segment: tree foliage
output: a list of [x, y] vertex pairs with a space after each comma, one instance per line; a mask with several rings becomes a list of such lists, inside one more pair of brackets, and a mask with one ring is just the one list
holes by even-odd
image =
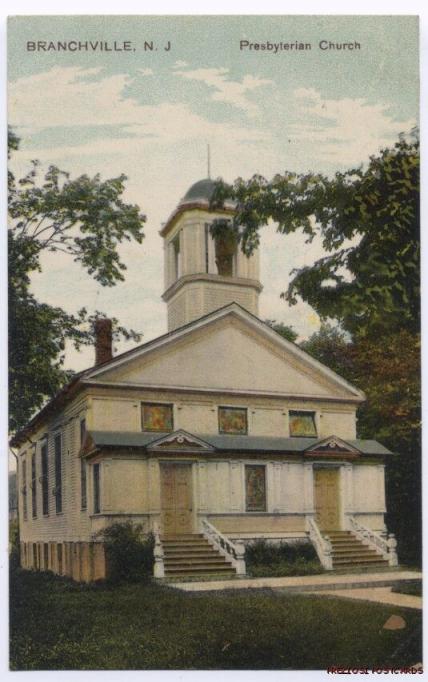
[[[52, 397], [70, 377], [70, 372], [64, 371], [64, 353], [66, 342], [71, 342], [76, 348], [93, 343], [93, 321], [104, 314], [98, 311], [90, 315], [84, 306], [73, 315], [63, 309], [38, 301], [31, 291], [31, 274], [42, 269], [41, 258], [45, 252], [60, 252], [66, 254], [82, 267], [103, 286], [111, 286], [124, 279], [125, 264], [121, 261], [118, 247], [124, 240], [142, 242], [145, 217], [136, 205], [124, 203], [122, 196], [125, 187], [125, 176], [102, 181], [99, 175], [91, 178], [86, 175], [73, 179], [55, 166], [50, 166], [45, 174], [41, 175], [38, 162], [34, 161], [28, 173], [22, 179], [16, 179], [10, 169], [8, 174], [9, 208], [8, 244], [9, 252], [9, 347], [10, 426], [13, 431], [23, 426], [35, 410], [41, 407], [47, 398]], [[114, 337], [139, 340], [140, 335], [119, 325], [117, 320], [113, 319]], [[9, 130], [8, 145], [9, 158], [19, 146], [19, 138]]]
[[296, 342], [298, 336], [297, 332], [293, 328], [293, 327], [282, 322], [278, 322], [273, 319], [266, 319], [265, 323], [269, 326], [281, 336], [287, 340], [291, 342]]
[[300, 297], [311, 305], [323, 319], [336, 318], [346, 331], [356, 334], [377, 334], [386, 329], [400, 329], [404, 326], [415, 331], [419, 330], [419, 141], [415, 130], [410, 140], [402, 135], [395, 145], [370, 158], [367, 168], [353, 168], [345, 172], [337, 172], [332, 179], [318, 173], [298, 174], [289, 172], [275, 176], [270, 182], [257, 174], [247, 181], [239, 177], [232, 186], [218, 181], [212, 201], [212, 207], [220, 207], [226, 199], [235, 201], [237, 210], [231, 225], [245, 253], [250, 254], [259, 244], [261, 228], [271, 220], [275, 222], [280, 233], [288, 234], [301, 230], [309, 242], [318, 237], [327, 254], [312, 265], [294, 271], [288, 289], [283, 295], [290, 304], [295, 304]]

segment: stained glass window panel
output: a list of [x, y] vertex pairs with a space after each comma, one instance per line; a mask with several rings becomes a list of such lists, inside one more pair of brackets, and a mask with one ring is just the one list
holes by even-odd
[[239, 408], [219, 407], [219, 432], [227, 434], [247, 434], [248, 431], [247, 426], [247, 408]]
[[290, 436], [295, 437], [316, 437], [317, 433], [315, 419], [315, 413], [312, 412], [289, 411], [289, 420]]
[[143, 403], [142, 406], [142, 431], [150, 431], [169, 432], [173, 430], [173, 412], [172, 405], [163, 404]]
[[246, 490], [246, 511], [266, 511], [266, 489], [265, 466], [261, 465], [246, 465], [245, 468]]

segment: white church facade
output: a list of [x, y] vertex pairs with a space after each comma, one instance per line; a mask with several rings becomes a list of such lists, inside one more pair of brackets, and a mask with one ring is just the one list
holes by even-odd
[[396, 565], [395, 539], [385, 529], [385, 467], [391, 453], [377, 441], [357, 438], [356, 409], [366, 399], [362, 392], [285, 339], [258, 318], [258, 299], [260, 291], [258, 252], [248, 258], [238, 249], [216, 245], [208, 227], [214, 218], [231, 216], [232, 205], [217, 213], [208, 209], [214, 182], [205, 179], [192, 186], [161, 231], [165, 249], [165, 300], [168, 310], [168, 333], [114, 358], [111, 354], [111, 328], [107, 320], [98, 323], [97, 365], [75, 377], [12, 441], [18, 449], [19, 509], [22, 566], [38, 570], [50, 570], [84, 581], [104, 578], [108, 569], [98, 532], [113, 523], [131, 520], [155, 536], [155, 576], [245, 574], [245, 545], [260, 537], [275, 542], [312, 542], [325, 569]]

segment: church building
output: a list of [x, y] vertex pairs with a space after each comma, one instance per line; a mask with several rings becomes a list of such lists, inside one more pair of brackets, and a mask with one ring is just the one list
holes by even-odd
[[284, 338], [259, 319], [259, 253], [246, 257], [233, 240], [211, 236], [210, 225], [215, 218], [228, 219], [233, 215], [233, 204], [212, 212], [208, 207], [215, 183], [208, 179], [194, 183], [160, 231], [164, 244], [165, 279], [163, 298], [167, 306], [168, 333], [113, 358], [110, 320], [97, 322], [96, 365], [76, 375], [12, 440], [18, 449], [19, 513], [22, 567], [37, 570], [50, 570], [84, 582], [104, 578], [108, 569], [100, 531], [113, 523], [131, 521], [155, 536], [155, 577], [245, 575], [245, 545], [261, 538], [277, 543], [313, 543], [324, 569], [393, 566], [397, 563], [394, 538], [385, 527], [385, 467], [392, 453], [378, 442], [357, 438], [356, 410], [365, 399], [364, 393]]

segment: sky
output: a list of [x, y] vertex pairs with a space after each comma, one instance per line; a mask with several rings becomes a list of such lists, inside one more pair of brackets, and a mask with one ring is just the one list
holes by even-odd
[[[43, 169], [54, 163], [74, 176], [99, 173], [105, 179], [125, 173], [128, 177], [124, 199], [138, 204], [147, 216], [143, 245], [125, 245], [119, 250], [127, 267], [126, 281], [113, 288], [103, 288], [64, 254], [45, 255], [42, 272], [33, 275], [32, 290], [40, 300], [74, 313], [81, 305], [119, 318], [122, 324], [142, 333], [144, 342], [166, 332], [166, 307], [160, 298], [163, 291], [163, 246], [159, 231], [191, 184], [207, 175], [207, 143], [211, 150], [211, 174], [229, 181], [259, 173], [269, 178], [284, 171], [319, 171], [328, 174], [367, 163], [370, 155], [395, 142], [400, 132], [408, 132], [418, 121], [418, 94], [417, 18], [401, 16], [340, 16], [82, 17], [12, 17], [8, 33], [8, 118], [22, 142], [10, 165], [17, 176], [24, 175], [31, 159], [39, 159]], [[303, 339], [320, 327], [317, 315], [304, 302], [290, 308], [279, 296], [287, 287], [292, 269], [311, 264], [324, 253], [318, 241], [306, 245], [302, 235], [278, 236], [273, 224], [262, 231], [260, 316], [292, 325]], [[27, 52], [26, 41], [59, 41], [130, 41], [131, 52]], [[240, 50], [240, 40], [252, 43], [311, 43], [312, 50]], [[65, 366], [79, 371], [94, 362], [91, 348], [79, 353], [68, 347]], [[360, 43], [360, 50], [319, 50], [320, 41]], [[143, 50], [144, 41], [153, 41], [158, 49], [152, 52]], [[117, 350], [125, 350], [129, 345], [121, 343]]]

